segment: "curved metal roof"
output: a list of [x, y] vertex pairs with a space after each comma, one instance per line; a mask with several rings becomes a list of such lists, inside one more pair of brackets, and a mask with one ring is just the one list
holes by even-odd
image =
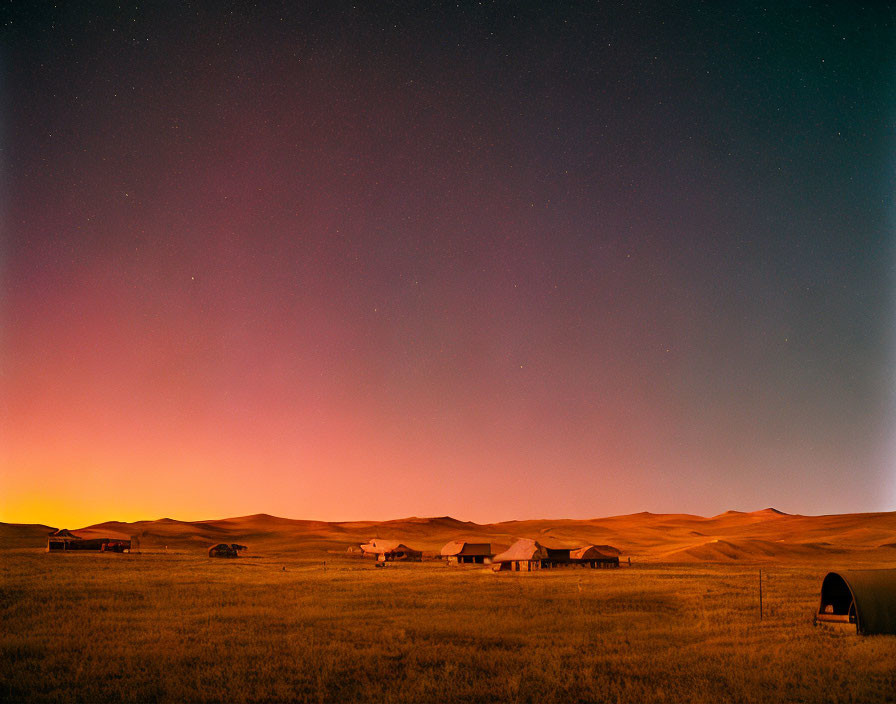
[[826, 602], [826, 593], [837, 588], [839, 581], [846, 584], [855, 604], [857, 632], [861, 634], [896, 634], [896, 569], [873, 569], [869, 570], [846, 570], [828, 573], [822, 582], [821, 599], [821, 609]]

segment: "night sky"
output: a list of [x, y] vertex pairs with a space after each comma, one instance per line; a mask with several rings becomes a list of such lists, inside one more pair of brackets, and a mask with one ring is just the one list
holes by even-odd
[[0, 520], [74, 526], [109, 519], [199, 519], [256, 513], [334, 520], [449, 514], [478, 522], [537, 517], [584, 518], [645, 510], [713, 515], [728, 509], [824, 513], [896, 509], [896, 404], [894, 400], [896, 20], [892, 9], [811, 3], [674, 3], [614, 3], [275, 3], [7, 3], [0, 12], [0, 207]]

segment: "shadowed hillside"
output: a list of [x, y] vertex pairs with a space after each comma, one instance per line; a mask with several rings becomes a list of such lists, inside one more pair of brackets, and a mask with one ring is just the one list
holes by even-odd
[[16, 524], [0, 523], [0, 550], [27, 548], [46, 545], [47, 534], [55, 529], [41, 524]]

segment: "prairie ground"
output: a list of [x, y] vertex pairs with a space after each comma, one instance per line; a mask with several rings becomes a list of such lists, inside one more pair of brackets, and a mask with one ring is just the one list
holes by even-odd
[[439, 563], [393, 564], [378, 570], [372, 562], [329, 555], [314, 560], [275, 555], [218, 561], [191, 554], [50, 554], [25, 550], [0, 553], [0, 699], [10, 702], [776, 702], [896, 702], [896, 636], [861, 637], [814, 628], [812, 621], [821, 579], [830, 566], [763, 566], [765, 619], [759, 620], [758, 566], [639, 565], [611, 570], [568, 569], [530, 573], [495, 573], [483, 568], [446, 567]]

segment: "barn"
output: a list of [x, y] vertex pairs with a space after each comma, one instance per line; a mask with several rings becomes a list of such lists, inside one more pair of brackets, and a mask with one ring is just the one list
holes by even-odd
[[857, 631], [861, 635], [880, 634], [896, 634], [896, 569], [872, 569], [868, 570], [849, 570], [827, 573], [822, 582], [820, 603], [814, 623]]
[[360, 546], [363, 556], [368, 557], [373, 557], [382, 562], [399, 560], [404, 561], [422, 561], [422, 552], [409, 547], [397, 540], [384, 540], [379, 538], [375, 538]]
[[532, 571], [541, 569], [543, 562], [549, 558], [548, 550], [536, 541], [531, 539], [519, 539], [504, 552], [493, 556], [494, 571]]
[[60, 529], [48, 535], [46, 552], [90, 551], [109, 552], [130, 552], [132, 539], [129, 535], [118, 532], [89, 528], [72, 531], [65, 529]]
[[451, 541], [444, 546], [440, 552], [441, 557], [445, 559], [448, 564], [485, 564], [490, 563], [494, 553], [492, 551], [490, 543], [471, 543], [463, 541]]

